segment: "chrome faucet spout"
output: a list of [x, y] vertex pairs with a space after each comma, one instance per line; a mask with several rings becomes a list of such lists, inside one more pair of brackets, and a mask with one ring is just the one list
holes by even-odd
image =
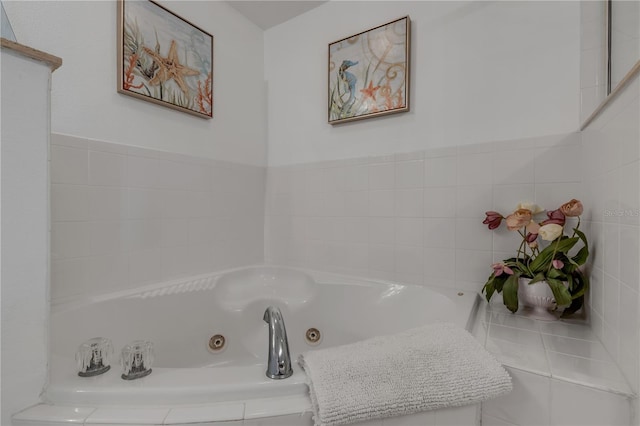
[[293, 374], [285, 325], [280, 309], [273, 306], [269, 306], [264, 313], [263, 319], [269, 326], [269, 341], [268, 364], [266, 372], [266, 376], [272, 379], [284, 379], [289, 377]]

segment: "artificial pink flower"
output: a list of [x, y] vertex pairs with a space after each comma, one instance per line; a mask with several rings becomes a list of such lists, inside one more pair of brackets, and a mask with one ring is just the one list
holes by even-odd
[[513, 275], [513, 270], [501, 262], [497, 262], [499, 263], [493, 263], [491, 266], [494, 271], [494, 274], [496, 277], [502, 275], [502, 273], [505, 273], [509, 275]]
[[534, 221], [532, 220], [526, 227], [526, 231], [529, 233], [534, 234], [538, 234], [540, 227], [540, 225]]
[[532, 220], [526, 227], [525, 229], [527, 233], [525, 237], [526, 242], [530, 244], [536, 241], [539, 232], [540, 226], [539, 224]]
[[500, 213], [493, 211], [488, 211], [485, 213], [486, 217], [482, 224], [485, 224], [489, 226], [487, 227], [491, 230], [498, 228], [501, 223], [502, 219], [504, 219], [504, 218]]
[[554, 224], [556, 224], [562, 226], [565, 224], [565, 216], [561, 209], [556, 209], [556, 210], [549, 212], [547, 212], [548, 219], [542, 222], [541, 225]]
[[580, 201], [576, 199], [572, 199], [572, 200], [562, 205], [560, 209], [565, 216], [570, 217], [576, 217], [581, 215], [583, 211], [583, 206]]
[[564, 263], [560, 260], [558, 259], [554, 259], [552, 262], [553, 267], [556, 269], [561, 269], [564, 267]]

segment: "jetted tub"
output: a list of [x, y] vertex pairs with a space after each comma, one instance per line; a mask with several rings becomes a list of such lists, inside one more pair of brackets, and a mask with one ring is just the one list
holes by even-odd
[[[295, 361], [298, 355], [306, 351], [349, 343], [375, 336], [394, 333], [436, 321], [451, 321], [469, 329], [478, 301], [477, 293], [360, 279], [332, 274], [277, 267], [250, 267], [222, 273], [155, 285], [86, 300], [71, 301], [52, 307], [51, 336], [51, 376], [43, 398], [48, 404], [93, 407], [176, 407], [187, 405], [274, 398], [306, 398], [308, 392], [304, 373]], [[268, 352], [268, 328], [262, 317], [269, 305], [280, 307], [285, 322], [294, 370], [292, 377], [282, 380], [270, 380], [265, 375]], [[73, 355], [81, 342], [97, 336], [111, 338], [115, 352], [111, 370], [100, 376], [84, 378], [78, 376]], [[122, 346], [138, 338], [153, 341], [155, 356], [152, 375], [133, 381], [122, 380], [118, 359]], [[224, 335], [224, 349], [214, 352], [209, 347], [210, 337]], [[307, 337], [318, 338], [312, 327], [320, 333], [320, 342], [310, 342]]]

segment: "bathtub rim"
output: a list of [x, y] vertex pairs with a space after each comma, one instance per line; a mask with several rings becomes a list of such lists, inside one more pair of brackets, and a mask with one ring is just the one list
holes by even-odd
[[[221, 393], [215, 379], [218, 369], [228, 369], [223, 374], [233, 373], [233, 367], [222, 366], [203, 370], [199, 368], [154, 368], [154, 374], [148, 378], [154, 383], [149, 386], [150, 393], [130, 404], [122, 403], [123, 397], [115, 393], [116, 397], [109, 398], [105, 401], [97, 401], [95, 396], [104, 388], [105, 383], [100, 384], [101, 388], [94, 389], [83, 395], [74, 392], [74, 384], [57, 379], [49, 381], [43, 394], [43, 400], [49, 404], [62, 405], [77, 404], [81, 406], [98, 407], [126, 406], [131, 407], [180, 407], [192, 404], [203, 404], [207, 402], [230, 403], [265, 398], [264, 391], [251, 392], [260, 380], [239, 381], [239, 387], [233, 391], [231, 396], [220, 399], [216, 397]], [[58, 305], [56, 311], [52, 310], [52, 315], [83, 307], [90, 304], [143, 295], [170, 294], [171, 290], [183, 285], [189, 288], [185, 291], [207, 290], [214, 289], [220, 278], [234, 272], [253, 271], [272, 271], [276, 273], [280, 270], [300, 272], [311, 277], [317, 285], [343, 285], [388, 288], [422, 287], [451, 299], [460, 311], [461, 317], [455, 322], [470, 332], [479, 306], [480, 295], [471, 291], [460, 291], [448, 287], [422, 286], [394, 281], [356, 277], [342, 274], [276, 265], [259, 264], [162, 282], [96, 296], [77, 298]], [[306, 378], [296, 363], [294, 376], [280, 384], [267, 380], [262, 382], [279, 389], [277, 398], [294, 398], [306, 393]], [[171, 384], [180, 385], [170, 390], [176, 392], [185, 391], [185, 398], [176, 398], [169, 394], [160, 399], [158, 389], [168, 390]], [[107, 386], [114, 386], [114, 392], [120, 391], [131, 392], [130, 387], [114, 378], [108, 381]], [[67, 358], [57, 357], [50, 353], [49, 364], [53, 369], [66, 362]], [[263, 365], [250, 365], [252, 377], [262, 376], [262, 371], [252, 370]], [[194, 395], [206, 395], [207, 400], [197, 399]], [[179, 381], [180, 377], [174, 374], [185, 373], [184, 381]], [[86, 399], [75, 399], [72, 395], [81, 395]], [[228, 383], [238, 384], [227, 377]], [[65, 368], [63, 372], [68, 373], [69, 368]], [[50, 370], [50, 380], [53, 374]], [[250, 384], [242, 388], [246, 383]]]
[[[186, 290], [191, 291], [213, 289], [223, 276], [248, 270], [269, 269], [279, 269], [295, 271], [311, 277], [316, 284], [370, 286], [376, 286], [425, 287], [444, 295], [454, 300], [460, 293], [464, 296], [481, 294], [471, 290], [442, 285], [430, 284], [412, 284], [394, 280], [388, 280], [351, 275], [275, 264], [252, 264], [228, 269], [185, 277], [181, 277], [156, 283], [146, 284], [128, 289], [124, 289], [97, 295], [77, 295], [59, 299], [50, 303], [51, 310], [50, 315], [56, 314], [88, 305], [116, 299], [139, 296], [146, 297], [145, 293], [150, 296], [154, 293], [168, 292], [181, 286], [188, 287], [202, 287]], [[469, 323], [465, 329], [469, 330]]]

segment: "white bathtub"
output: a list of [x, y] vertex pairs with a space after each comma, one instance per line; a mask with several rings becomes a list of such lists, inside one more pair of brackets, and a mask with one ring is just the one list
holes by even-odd
[[[218, 274], [161, 284], [87, 300], [78, 300], [52, 307], [51, 336], [51, 376], [43, 398], [50, 404], [81, 407], [177, 407], [217, 403], [234, 403], [279, 398], [289, 401], [288, 409], [275, 408], [273, 414], [266, 409], [264, 417], [299, 412], [308, 392], [304, 374], [294, 361], [294, 375], [285, 380], [271, 380], [265, 376], [269, 330], [262, 319], [266, 306], [275, 305], [281, 309], [286, 326], [292, 359], [305, 351], [348, 343], [374, 336], [392, 333], [440, 320], [451, 321], [469, 329], [478, 298], [476, 293], [463, 294], [456, 291], [359, 279], [331, 274], [276, 267], [250, 267]], [[146, 339], [154, 342], [155, 360], [152, 374], [142, 379], [127, 381], [121, 379], [118, 361], [113, 361], [111, 370], [100, 376], [84, 379], [76, 375], [74, 353], [81, 342], [96, 336], [111, 338], [117, 358], [122, 347], [131, 340]], [[225, 350], [213, 354], [208, 347], [210, 337], [220, 333], [226, 337]], [[305, 341], [305, 331], [312, 327], [319, 329], [323, 339], [313, 347]]]

